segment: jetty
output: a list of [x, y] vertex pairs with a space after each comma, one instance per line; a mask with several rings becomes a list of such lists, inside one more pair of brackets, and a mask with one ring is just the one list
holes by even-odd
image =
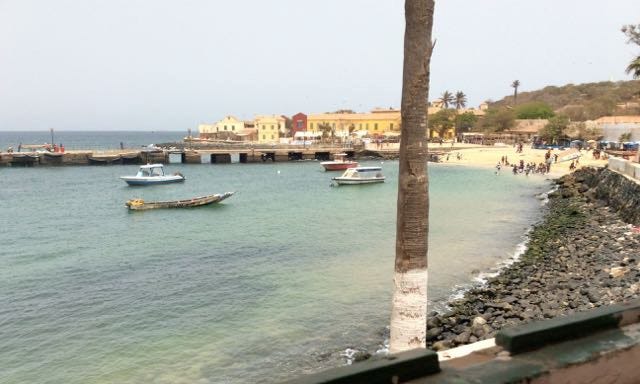
[[[153, 149], [144, 148], [140, 149], [108, 150], [99, 151], [77, 150], [63, 152], [34, 151], [24, 152], [0, 152], [0, 166], [15, 166], [22, 167], [45, 166], [118, 165], [128, 165], [153, 163], [176, 164], [215, 164], [279, 162], [312, 160], [323, 161], [331, 160], [337, 153], [347, 153], [347, 158], [360, 159], [396, 159], [400, 156], [398, 148], [367, 149], [363, 147], [325, 146], [310, 146], [305, 147], [290, 145], [231, 145], [219, 147], [211, 147], [201, 146], [197, 147], [182, 145], [178, 147], [172, 142], [170, 146], [164, 146]], [[445, 151], [430, 152], [430, 161], [438, 161]]]

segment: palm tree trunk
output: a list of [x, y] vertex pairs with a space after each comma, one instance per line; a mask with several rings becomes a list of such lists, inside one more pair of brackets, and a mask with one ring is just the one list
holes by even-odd
[[390, 352], [393, 353], [416, 348], [426, 348], [427, 264], [428, 234], [428, 217], [429, 211], [427, 163], [427, 102], [428, 96], [431, 54], [433, 47], [431, 39], [434, 8], [434, 0], [405, 0], [405, 15], [406, 23], [404, 47], [403, 85], [402, 92], [401, 113], [402, 117], [397, 209], [396, 250], [393, 300], [390, 327]]

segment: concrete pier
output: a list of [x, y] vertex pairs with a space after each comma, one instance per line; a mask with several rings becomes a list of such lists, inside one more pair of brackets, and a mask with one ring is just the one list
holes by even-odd
[[189, 149], [152, 151], [144, 150], [130, 150], [88, 151], [76, 150], [63, 153], [57, 152], [26, 152], [0, 153], [0, 166], [27, 167], [46, 166], [91, 165], [99, 166], [155, 163], [174, 164], [217, 164], [282, 162], [308, 160], [326, 161], [334, 158], [337, 153], [347, 153], [347, 157], [357, 159], [365, 157], [370, 158], [398, 158], [398, 150], [375, 151], [359, 149], [347, 149], [339, 147], [302, 148], [282, 147], [256, 147], [248, 146], [241, 148], [217, 149], [204, 149], [193, 150]]

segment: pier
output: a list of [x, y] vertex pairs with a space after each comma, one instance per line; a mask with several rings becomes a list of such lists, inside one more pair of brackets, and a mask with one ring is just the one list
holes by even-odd
[[0, 153], [0, 166], [14, 166], [22, 167], [45, 166], [120, 165], [156, 163], [173, 164], [218, 164], [279, 162], [313, 160], [322, 161], [330, 160], [338, 153], [347, 153], [347, 157], [356, 159], [371, 158], [392, 159], [397, 158], [399, 154], [397, 149], [385, 149], [377, 151], [359, 149], [328, 147], [316, 148], [246, 147], [248, 148], [218, 149], [166, 149], [150, 151], [146, 150], [68, 151], [64, 153], [56, 152], [6, 152]]

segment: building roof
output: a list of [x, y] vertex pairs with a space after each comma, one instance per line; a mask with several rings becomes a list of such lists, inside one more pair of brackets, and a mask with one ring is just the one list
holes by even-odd
[[343, 113], [339, 114], [335, 113], [308, 114], [308, 120], [345, 120], [349, 121], [370, 120], [392, 120], [401, 118], [400, 111], [388, 111], [386, 112], [360, 113]]

